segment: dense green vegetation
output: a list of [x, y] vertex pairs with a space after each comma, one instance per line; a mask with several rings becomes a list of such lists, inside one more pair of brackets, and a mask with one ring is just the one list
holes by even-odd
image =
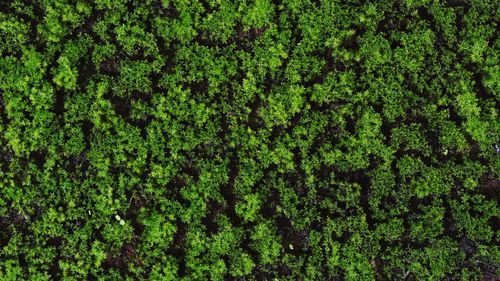
[[498, 280], [500, 273], [499, 227], [500, 223], [500, 47], [499, 26], [500, 2], [496, 0], [393, 0], [371, 1], [345, 0], [9, 0], [0, 2], [0, 280]]

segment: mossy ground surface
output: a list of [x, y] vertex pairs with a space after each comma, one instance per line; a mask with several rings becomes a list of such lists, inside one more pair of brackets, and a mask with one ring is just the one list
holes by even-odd
[[499, 29], [500, 1], [496, 0], [280, 0], [9, 0], [0, 1], [0, 280], [455, 280], [500, 280], [499, 224], [500, 172], [500, 46]]

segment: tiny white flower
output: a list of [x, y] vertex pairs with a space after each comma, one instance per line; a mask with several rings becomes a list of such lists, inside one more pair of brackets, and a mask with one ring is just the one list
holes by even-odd
[[115, 218], [118, 222], [119, 221], [121, 220], [121, 217], [118, 215], [116, 215]]

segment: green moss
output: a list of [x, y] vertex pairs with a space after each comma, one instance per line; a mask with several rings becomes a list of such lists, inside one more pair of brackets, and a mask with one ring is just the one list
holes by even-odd
[[13, 0], [0, 3], [0, 245], [0, 280], [479, 280], [500, 277], [498, 241], [498, 192], [500, 173], [499, 68], [498, 1], [364, 1], [174, 0], [28, 1]]

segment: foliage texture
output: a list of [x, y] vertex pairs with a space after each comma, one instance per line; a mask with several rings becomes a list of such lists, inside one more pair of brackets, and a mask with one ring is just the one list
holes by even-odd
[[500, 273], [499, 227], [500, 171], [500, 44], [499, 29], [500, 1], [494, 0], [144, 0], [0, 0], [0, 280], [498, 280]]

